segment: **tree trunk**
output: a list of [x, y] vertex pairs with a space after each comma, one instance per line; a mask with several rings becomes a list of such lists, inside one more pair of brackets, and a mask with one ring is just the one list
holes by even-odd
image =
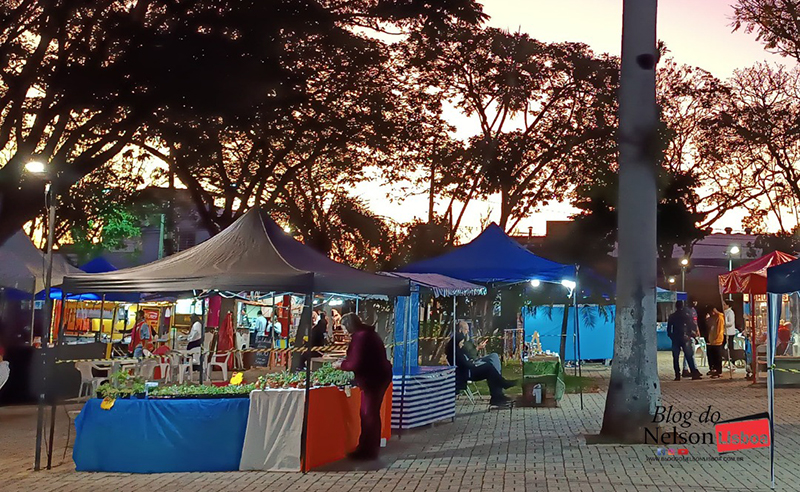
[[656, 348], [656, 313], [655, 294], [657, 263], [656, 219], [657, 215], [657, 199], [656, 176], [661, 152], [657, 134], [658, 117], [655, 95], [655, 66], [658, 60], [656, 41], [656, 22], [657, 0], [624, 0], [623, 9], [622, 61], [620, 85], [619, 124], [620, 165], [619, 174], [617, 298], [614, 359], [601, 432], [602, 437], [629, 442], [644, 442], [646, 427], [652, 427], [656, 406], [660, 404], [660, 387], [657, 375]]

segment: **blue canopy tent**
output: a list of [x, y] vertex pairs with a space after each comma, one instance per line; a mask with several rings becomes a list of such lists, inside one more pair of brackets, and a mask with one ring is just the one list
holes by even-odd
[[466, 281], [486, 284], [495, 283], [513, 283], [534, 280], [559, 283], [563, 280], [575, 281], [576, 275], [576, 266], [558, 263], [535, 255], [506, 234], [498, 225], [492, 223], [477, 237], [472, 241], [440, 256], [410, 264], [397, 270], [406, 273], [435, 273]]
[[[420, 261], [398, 269], [402, 273], [435, 273], [470, 282], [493, 285], [500, 284], [512, 284], [533, 281], [561, 284], [570, 290], [576, 312], [578, 304], [578, 266], [559, 263], [543, 258], [531, 252], [509, 236], [496, 223], [491, 223], [480, 235], [470, 242], [438, 257]], [[577, 359], [580, 360], [580, 345], [579, 316], [574, 316], [574, 343]], [[581, 405], [583, 401], [581, 393]]]
[[768, 375], [767, 383], [768, 397], [768, 406], [770, 433], [770, 473], [771, 487], [775, 489], [774, 444], [774, 395], [775, 381], [774, 377], [775, 365], [775, 354], [782, 299], [782, 295], [800, 293], [800, 260], [793, 260], [767, 269], [767, 285], [768, 319], [766, 351]]

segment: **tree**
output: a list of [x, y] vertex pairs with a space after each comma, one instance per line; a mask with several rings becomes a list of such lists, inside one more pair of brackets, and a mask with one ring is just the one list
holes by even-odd
[[[751, 199], [744, 204], [750, 213], [744, 224], [758, 231], [766, 231], [765, 219], [772, 217], [777, 221], [781, 232], [789, 232], [797, 221], [797, 208], [800, 203], [800, 167], [796, 164], [800, 158], [800, 70], [757, 63], [754, 67], [736, 71], [729, 83], [731, 88], [716, 116], [707, 122], [707, 131], [714, 135], [714, 141], [706, 152], [709, 160], [728, 170], [728, 174], [749, 190]], [[790, 210], [795, 217], [784, 217]]]
[[[699, 68], [677, 64], [673, 59], [666, 59], [658, 65], [656, 91], [662, 126], [661, 130], [663, 151], [662, 167], [672, 176], [682, 176], [695, 182], [681, 199], [687, 210], [697, 217], [697, 229], [708, 229], [730, 211], [756, 202], [763, 192], [741, 178], [742, 170], [718, 152], [718, 133], [707, 124], [716, 118], [731, 90], [728, 86], [709, 73]], [[668, 51], [662, 46], [662, 55]], [[692, 249], [689, 243], [687, 253]]]
[[[559, 246], [572, 253], [573, 261], [585, 261], [590, 263], [603, 257], [612, 252], [618, 240], [617, 228], [618, 220], [618, 199], [619, 181], [617, 171], [597, 166], [589, 183], [578, 188], [573, 205], [581, 211], [574, 219], [574, 233], [565, 238]], [[703, 221], [705, 214], [693, 211], [698, 184], [693, 176], [687, 172], [675, 171], [662, 167], [657, 172], [658, 177], [657, 182], [658, 202], [656, 215], [657, 219], [657, 241], [658, 257], [662, 264], [667, 264], [672, 257], [675, 246], [681, 247], [688, 252], [694, 243], [706, 236], [705, 229], [697, 226]], [[594, 238], [590, 244], [585, 242], [586, 237]]]
[[755, 32], [758, 40], [762, 42], [767, 50], [800, 61], [800, 25], [796, 22], [800, 15], [800, 0], [738, 0], [734, 7], [733, 30], [743, 30], [748, 33]]
[[[498, 29], [465, 27], [454, 31], [437, 44], [425, 39], [412, 38], [406, 46], [407, 56], [422, 85], [437, 88], [441, 96], [479, 124], [480, 132], [468, 140], [464, 158], [457, 161], [438, 188], [453, 198], [445, 214], [454, 217], [452, 228], [457, 231], [466, 208], [473, 199], [499, 193], [501, 204], [499, 225], [509, 230], [538, 206], [563, 198], [581, 177], [582, 165], [609, 140], [606, 109], [612, 102], [617, 70], [609, 59], [595, 57], [585, 45], [573, 43], [542, 43], [522, 33], [508, 33]], [[434, 44], [438, 56], [432, 60], [423, 56]], [[458, 215], [453, 209], [456, 201], [462, 204]]]
[[617, 276], [617, 306], [615, 324], [614, 360], [604, 414], [601, 436], [612, 439], [640, 442], [645, 438], [644, 429], [652, 426], [653, 416], [660, 401], [660, 390], [657, 372], [655, 324], [656, 320], [655, 298], [656, 270], [657, 168], [661, 158], [658, 131], [658, 115], [655, 90], [655, 70], [659, 57], [656, 41], [657, 0], [625, 0], [623, 4], [623, 24], [619, 119], [619, 254]]
[[132, 142], [147, 138], [155, 130], [189, 131], [216, 121], [243, 132], [256, 122], [252, 115], [283, 111], [302, 96], [306, 82], [299, 70], [287, 71], [284, 61], [292, 56], [285, 41], [289, 38], [308, 40], [338, 38], [344, 45], [352, 41], [354, 28], [380, 27], [387, 23], [437, 32], [454, 22], [479, 22], [483, 17], [479, 6], [472, 0], [437, 2], [380, 0], [344, 2], [316, 0], [288, 0], [266, 1], [200, 0], [182, 3], [171, 0], [108, 0], [46, 1], [11, 0], [0, 5], [0, 148], [4, 151], [0, 166], [0, 241], [11, 235], [43, 207], [42, 180], [24, 174], [24, 164], [33, 158], [49, 161], [55, 190], [62, 195], [84, 176], [113, 159]]

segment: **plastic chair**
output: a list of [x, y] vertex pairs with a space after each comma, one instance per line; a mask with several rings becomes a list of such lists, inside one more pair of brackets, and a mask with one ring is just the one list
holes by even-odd
[[[75, 362], [75, 368], [81, 373], [81, 384], [79, 390], [78, 398], [87, 397], [95, 397], [97, 389], [103, 382], [108, 382], [108, 377], [102, 376], [94, 376], [92, 370], [96, 366], [90, 362]], [[97, 367], [95, 368], [102, 370], [106, 370], [106, 368]]]
[[698, 343], [696, 344], [693, 343], [693, 353], [696, 365], [698, 366], [707, 366], [707, 354], [706, 341], [702, 337], [698, 339]]
[[155, 360], [157, 361], [157, 367], [160, 373], [160, 378], [165, 382], [170, 382], [172, 379], [172, 372], [171, 361], [170, 357], [166, 356], [162, 356]]
[[146, 380], [153, 380], [154, 376], [155, 368], [159, 366], [159, 362], [155, 359], [143, 359], [139, 366], [138, 370], [139, 376]]
[[222, 371], [223, 381], [228, 381], [228, 364], [232, 355], [231, 351], [223, 354], [211, 353], [207, 354], [206, 359], [206, 369], [205, 373], [208, 381], [211, 381], [212, 372], [214, 367], [218, 368]]
[[171, 354], [172, 360], [172, 366], [177, 369], [177, 381], [182, 384], [184, 381], [184, 377], [188, 374], [188, 380], [191, 382], [193, 378], [193, 367], [194, 363], [192, 353], [180, 351], [176, 351]]

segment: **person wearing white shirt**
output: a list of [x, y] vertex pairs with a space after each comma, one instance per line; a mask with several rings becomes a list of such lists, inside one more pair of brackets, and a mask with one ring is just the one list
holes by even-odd
[[258, 316], [255, 323], [255, 332], [257, 337], [266, 337], [267, 321], [263, 313], [264, 312], [259, 311]]
[[281, 337], [282, 327], [281, 323], [279, 322], [276, 314], [273, 314], [272, 316], [270, 325], [273, 335], [276, 339]]
[[724, 313], [725, 335], [725, 342], [727, 345], [727, 353], [730, 359], [734, 346], [734, 339], [737, 333], [735, 325], [735, 315], [732, 309], [731, 303], [728, 301], [724, 301]]
[[188, 341], [187, 350], [190, 350], [194, 348], [200, 347], [202, 342], [202, 325], [199, 316], [193, 314], [192, 319], [193, 323], [189, 334], [187, 340]]

